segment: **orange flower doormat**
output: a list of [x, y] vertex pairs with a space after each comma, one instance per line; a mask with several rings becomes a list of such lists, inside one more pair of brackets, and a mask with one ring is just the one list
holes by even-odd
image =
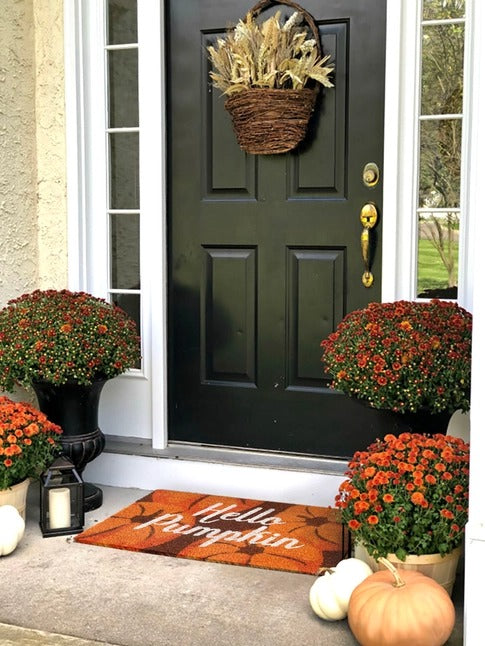
[[323, 567], [332, 567], [348, 554], [348, 535], [339, 521], [339, 511], [332, 508], [314, 507], [163, 490], [157, 490], [75, 537], [78, 542], [176, 557], [311, 574], [315, 574]]

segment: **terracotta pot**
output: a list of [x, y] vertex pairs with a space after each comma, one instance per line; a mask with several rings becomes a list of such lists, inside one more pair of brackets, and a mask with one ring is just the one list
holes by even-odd
[[[413, 570], [418, 571], [428, 576], [444, 587], [451, 597], [456, 576], [457, 567], [463, 550], [462, 545], [443, 557], [439, 554], [421, 555], [408, 555], [403, 563], [395, 554], [389, 554], [385, 557], [397, 568], [407, 570]], [[385, 566], [377, 562], [374, 558], [370, 556], [367, 549], [358, 543], [355, 547], [355, 557], [367, 562], [374, 571], [385, 570]]]
[[26, 502], [27, 494], [30, 483], [30, 479], [28, 478], [20, 482], [7, 489], [0, 490], [0, 506], [7, 505], [12, 505], [17, 509], [25, 522]]

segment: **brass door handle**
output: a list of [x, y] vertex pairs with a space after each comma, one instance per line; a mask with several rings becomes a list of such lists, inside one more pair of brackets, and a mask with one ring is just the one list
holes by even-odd
[[373, 203], [369, 202], [362, 207], [360, 214], [360, 220], [363, 227], [361, 234], [361, 246], [362, 254], [365, 270], [362, 276], [362, 282], [367, 288], [372, 286], [374, 278], [371, 272], [371, 262], [370, 258], [371, 252], [371, 231], [376, 225], [378, 217], [378, 213], [376, 207]]

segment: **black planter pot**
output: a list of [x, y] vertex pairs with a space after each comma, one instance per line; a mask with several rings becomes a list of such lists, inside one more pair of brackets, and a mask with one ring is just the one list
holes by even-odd
[[[90, 385], [81, 385], [74, 383], [68, 383], [61, 385], [56, 385], [46, 382], [33, 382], [32, 386], [37, 396], [40, 410], [45, 413], [50, 420], [63, 428], [61, 440], [63, 454], [73, 462], [77, 471], [81, 475], [87, 463], [93, 460], [103, 451], [105, 444], [105, 439], [104, 435], [98, 426], [98, 409], [101, 392], [107, 380], [99, 380]], [[103, 500], [102, 490], [90, 483], [84, 483], [84, 511], [90, 511], [100, 507]]]
[[420, 410], [414, 413], [409, 412], [403, 413], [390, 413], [397, 418], [397, 424], [399, 428], [404, 427], [404, 430], [398, 432], [406, 432], [434, 434], [446, 434], [451, 417], [454, 414], [447, 411], [443, 411], [439, 413], [432, 413], [426, 410]]
[[351, 398], [352, 404], [356, 404], [362, 412], [365, 417], [367, 426], [370, 426], [371, 432], [375, 437], [384, 437], [388, 432], [395, 435], [406, 432], [433, 434], [446, 434], [449, 422], [453, 413], [446, 411], [438, 413], [433, 413], [425, 409], [414, 412], [410, 412], [400, 413], [384, 409], [376, 409], [370, 406], [366, 401], [355, 398]]

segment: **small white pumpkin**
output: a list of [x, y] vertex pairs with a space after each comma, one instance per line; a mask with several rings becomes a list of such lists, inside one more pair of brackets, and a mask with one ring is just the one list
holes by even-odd
[[15, 506], [10, 505], [0, 506], [0, 556], [4, 556], [9, 554], [14, 551], [24, 534], [25, 526], [25, 522]]
[[371, 568], [364, 561], [354, 558], [349, 558], [339, 562], [336, 567], [329, 571], [315, 581], [310, 590], [310, 603], [313, 610], [320, 618], [330, 621], [344, 619], [347, 615], [350, 597], [354, 589], [365, 579], [373, 573]]

